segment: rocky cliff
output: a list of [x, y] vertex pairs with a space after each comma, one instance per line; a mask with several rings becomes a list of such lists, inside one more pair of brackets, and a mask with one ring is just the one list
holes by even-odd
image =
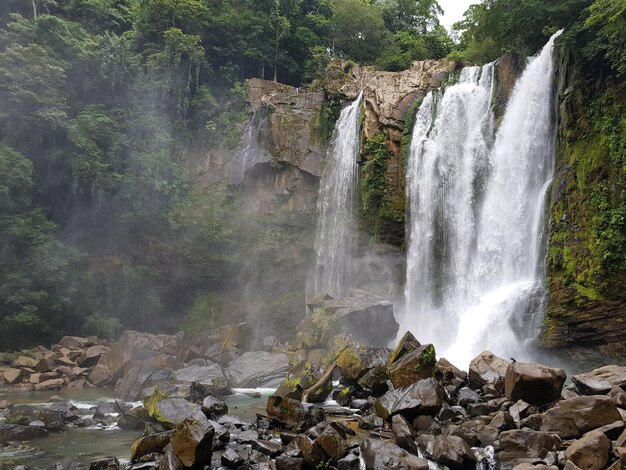
[[626, 186], [626, 85], [600, 68], [589, 71], [583, 68], [581, 58], [569, 50], [561, 50], [558, 57], [558, 127], [555, 177], [551, 192], [550, 235], [548, 245], [548, 278], [549, 296], [541, 343], [551, 349], [564, 351], [577, 362], [583, 361], [624, 360], [626, 356]]

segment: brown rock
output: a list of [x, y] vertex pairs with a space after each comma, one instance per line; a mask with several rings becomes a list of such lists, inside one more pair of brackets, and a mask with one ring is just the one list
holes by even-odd
[[508, 399], [512, 401], [523, 400], [528, 403], [536, 405], [542, 405], [552, 403], [556, 401], [560, 398], [561, 391], [567, 375], [563, 369], [559, 369], [551, 368], [537, 364], [515, 362], [508, 366], [505, 377], [505, 394]]
[[469, 380], [472, 385], [476, 387], [482, 387], [488, 384], [495, 385], [499, 387], [503, 385], [507, 369], [510, 363], [488, 351], [484, 351], [471, 361], [469, 367]]
[[38, 360], [33, 358], [21, 355], [12, 362], [12, 366], [16, 368], [33, 368], [38, 364]]
[[17, 382], [20, 378], [22, 375], [22, 371], [21, 369], [13, 368], [8, 368], [3, 372], [4, 380], [9, 384], [13, 384]]
[[213, 427], [209, 423], [203, 424], [191, 419], [184, 419], [175, 429], [170, 438], [172, 447], [173, 454], [179, 459], [185, 467], [196, 468], [204, 468], [205, 465], [211, 465], [211, 460], [214, 431]]
[[626, 387], [626, 366], [608, 365], [589, 372], [573, 376], [572, 380], [576, 386], [577, 390], [581, 393], [587, 395], [596, 395], [607, 394], [612, 388], [617, 386], [622, 388]]
[[394, 414], [401, 414], [410, 420], [414, 418], [419, 414], [426, 414], [435, 416], [443, 406], [445, 393], [441, 385], [435, 379], [423, 379], [407, 387], [390, 391], [375, 401], [374, 406], [377, 415], [386, 420], [390, 419]]
[[561, 440], [557, 435], [545, 432], [541, 432], [526, 430], [512, 430], [501, 432], [499, 450], [496, 456], [499, 462], [501, 470], [509, 470], [522, 463], [532, 463], [538, 460], [543, 460], [550, 454], [555, 457], [561, 446]]
[[427, 344], [419, 347], [412, 351], [397, 358], [388, 368], [388, 374], [395, 388], [399, 388], [407, 386], [420, 380], [432, 377], [436, 361], [435, 347], [431, 344]]
[[583, 470], [601, 470], [605, 468], [609, 460], [609, 453], [611, 449], [611, 442], [602, 432], [596, 431], [591, 431], [580, 439], [571, 444], [565, 452], [565, 458], [573, 463]]
[[97, 386], [101, 386], [106, 385], [112, 381], [113, 377], [108, 367], [102, 364], [97, 364], [92, 370], [89, 375], [88, 379], [93, 385]]
[[608, 397], [604, 396], [582, 396], [558, 402], [556, 406], [548, 410], [543, 416], [541, 428], [542, 431], [553, 432], [564, 438], [578, 437], [586, 432], [621, 420], [621, 416], [616, 407], [614, 402]]
[[64, 381], [61, 377], [56, 379], [50, 379], [37, 384], [34, 386], [35, 390], [41, 391], [46, 390], [57, 390], [62, 388], [64, 384]]

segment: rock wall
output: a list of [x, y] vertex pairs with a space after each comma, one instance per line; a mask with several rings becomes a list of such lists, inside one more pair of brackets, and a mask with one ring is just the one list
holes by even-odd
[[610, 76], [600, 77], [602, 71], [594, 70], [595, 77], [584, 71], [581, 60], [573, 51], [562, 49], [558, 55], [558, 127], [555, 177], [551, 192], [550, 235], [548, 246], [547, 280], [549, 292], [546, 316], [540, 342], [542, 346], [568, 357], [580, 366], [586, 362], [626, 361], [626, 241], [626, 172], [624, 167], [626, 132], [622, 123], [626, 117], [625, 86]]

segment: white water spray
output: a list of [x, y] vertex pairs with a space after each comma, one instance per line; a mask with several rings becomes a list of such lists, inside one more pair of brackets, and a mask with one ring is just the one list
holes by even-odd
[[358, 173], [357, 158], [360, 141], [360, 121], [362, 93], [351, 105], [342, 110], [334, 131], [329, 147], [327, 164], [320, 185], [318, 206], [319, 216], [315, 244], [316, 262], [312, 285], [314, 292], [324, 292], [336, 297], [345, 296], [351, 287], [351, 260], [355, 242], [354, 215]]
[[493, 65], [466, 68], [462, 72], [459, 83], [447, 89], [440, 98], [438, 93], [429, 93], [419, 109], [414, 130], [407, 173], [410, 208], [409, 245], [405, 294], [406, 310], [402, 327], [413, 331], [421, 340], [433, 342], [447, 359], [463, 367], [477, 354], [486, 348], [503, 357], [524, 355], [523, 339], [535, 336], [537, 325], [532, 324], [541, 308], [544, 295], [544, 257], [541, 240], [544, 229], [544, 202], [553, 172], [555, 130], [552, 112], [554, 80], [553, 45], [558, 32], [529, 65], [517, 83], [494, 142], [491, 102], [493, 91]]

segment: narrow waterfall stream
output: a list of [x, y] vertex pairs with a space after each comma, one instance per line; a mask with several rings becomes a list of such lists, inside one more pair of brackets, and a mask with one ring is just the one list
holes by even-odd
[[316, 259], [312, 282], [313, 293], [320, 292], [328, 293], [334, 297], [341, 297], [348, 293], [350, 287], [352, 251], [355, 243], [354, 216], [358, 175], [357, 157], [360, 144], [360, 121], [362, 98], [362, 92], [353, 103], [342, 110], [331, 139], [325, 171], [321, 181], [318, 204], [319, 216], [315, 244]]
[[410, 202], [409, 241], [403, 327], [414, 331], [422, 341], [433, 342], [447, 359], [462, 366], [485, 348], [505, 357], [525, 355], [524, 339], [534, 337], [543, 307], [544, 291], [544, 256], [541, 240], [544, 230], [544, 202], [553, 172], [555, 130], [552, 106], [554, 82], [553, 47], [556, 33], [536, 58], [532, 59], [514, 89], [501, 124], [494, 139], [494, 120], [491, 107], [494, 65], [464, 68], [458, 83], [441, 92], [430, 93], [420, 106], [414, 128], [407, 172], [408, 197]]

